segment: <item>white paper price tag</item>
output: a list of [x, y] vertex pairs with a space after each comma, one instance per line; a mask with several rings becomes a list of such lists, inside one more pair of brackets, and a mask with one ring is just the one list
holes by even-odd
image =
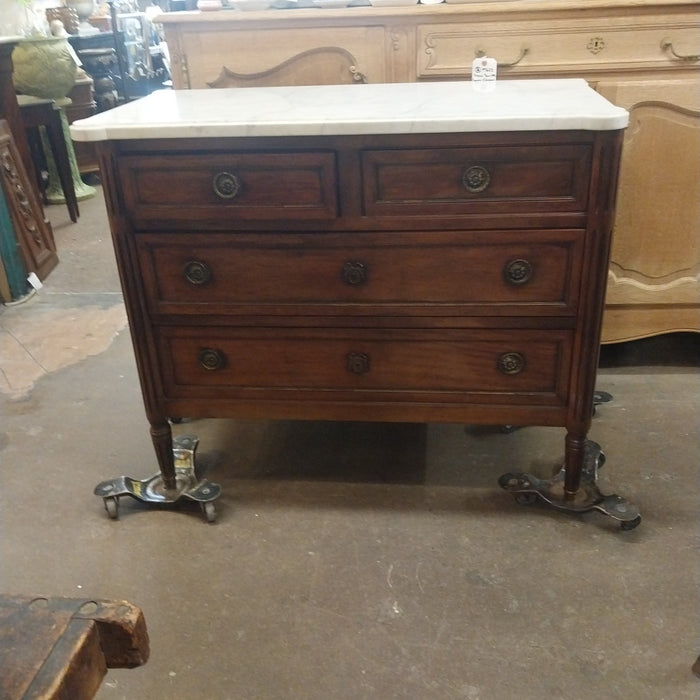
[[475, 88], [484, 89], [489, 89], [494, 87], [497, 77], [497, 63], [496, 59], [485, 56], [475, 58], [472, 64], [472, 80]]
[[43, 287], [42, 283], [38, 277], [35, 272], [31, 272], [27, 278], [28, 283], [37, 291]]

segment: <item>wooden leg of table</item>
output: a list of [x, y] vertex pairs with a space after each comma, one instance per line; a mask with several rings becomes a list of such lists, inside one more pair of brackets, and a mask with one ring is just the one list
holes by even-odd
[[159, 467], [163, 481], [163, 485], [166, 490], [177, 490], [175, 466], [174, 462], [172, 432], [170, 425], [167, 421], [163, 423], [152, 423], [150, 431]]
[[79, 216], [79, 209], [68, 152], [64, 136], [60, 109], [55, 109], [51, 119], [45, 124], [46, 136], [52, 151], [56, 167], [71, 221], [75, 223]]
[[565, 485], [564, 483], [565, 494], [567, 498], [573, 498], [580, 488], [586, 448], [586, 436], [568, 431], [565, 440]]

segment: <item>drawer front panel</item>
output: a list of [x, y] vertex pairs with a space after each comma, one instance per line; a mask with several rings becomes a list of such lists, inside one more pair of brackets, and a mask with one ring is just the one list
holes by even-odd
[[309, 153], [242, 153], [133, 157], [127, 156], [120, 159], [119, 165], [127, 207], [137, 224], [146, 227], [162, 228], [165, 222], [195, 223], [204, 220], [224, 221], [235, 227], [237, 219], [264, 221], [283, 217], [289, 220], [333, 219], [338, 214], [335, 157], [333, 153], [313, 152]]
[[444, 24], [424, 25], [418, 28], [417, 78], [461, 78], [471, 74], [472, 59], [485, 55], [496, 58], [500, 77], [535, 74], [552, 77], [566, 73], [584, 77], [602, 72], [662, 68], [683, 67], [683, 62], [673, 52], [681, 56], [700, 55], [700, 23], [696, 13], [671, 17], [612, 17], [587, 19], [578, 18], [573, 27], [571, 19], [549, 19], [545, 21], [477, 22], [466, 24]]
[[500, 232], [452, 234], [322, 234], [250, 236], [234, 235], [185, 236], [145, 235], [138, 237], [140, 267], [152, 313], [164, 315], [185, 314], [353, 314], [434, 315], [451, 312], [448, 307], [461, 307], [461, 313], [482, 314], [575, 315], [580, 276], [583, 230]]
[[591, 149], [587, 144], [553, 146], [491, 147], [367, 151], [362, 154], [365, 214], [378, 216], [417, 215], [443, 216], [470, 214], [584, 212], [587, 205]]
[[158, 344], [164, 363], [166, 395], [174, 397], [203, 389], [227, 395], [253, 393], [263, 390], [289, 393], [288, 398], [298, 400], [300, 391], [321, 392], [334, 395], [346, 393], [348, 400], [358, 400], [360, 393], [371, 400], [435, 400], [462, 401], [466, 395], [484, 395], [483, 400], [491, 403], [496, 395], [507, 396], [507, 400], [561, 405], [565, 400], [571, 349], [571, 334], [565, 331], [470, 331], [344, 330], [294, 329], [284, 330], [185, 328], [163, 328], [159, 330]]

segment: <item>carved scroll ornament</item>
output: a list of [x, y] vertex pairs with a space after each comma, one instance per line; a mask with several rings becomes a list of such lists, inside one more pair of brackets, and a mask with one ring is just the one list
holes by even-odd
[[239, 87], [261, 85], [300, 85], [358, 83], [368, 83], [366, 75], [359, 71], [355, 57], [346, 49], [331, 46], [314, 48], [300, 53], [267, 70], [251, 73], [238, 73], [223, 65], [219, 76], [213, 81], [207, 82], [207, 86], [213, 88]]

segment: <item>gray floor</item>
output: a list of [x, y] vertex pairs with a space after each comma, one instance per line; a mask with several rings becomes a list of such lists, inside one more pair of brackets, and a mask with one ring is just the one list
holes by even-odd
[[598, 410], [590, 436], [602, 444], [608, 457], [598, 483], [640, 505], [644, 520], [638, 529], [625, 533], [600, 514], [570, 517], [536, 507], [519, 506], [496, 485], [501, 472], [525, 470], [547, 475], [561, 458], [564, 437], [559, 429], [525, 428], [511, 433], [453, 425], [397, 425], [199, 421], [178, 425], [175, 432], [198, 434], [201, 463], [224, 488], [217, 524], [207, 525], [196, 508], [148, 510], [124, 498], [119, 522], [109, 520], [92, 489], [99, 480], [122, 474], [145, 478], [155, 470], [100, 194], [81, 204], [81, 222], [71, 226], [63, 207], [49, 206], [62, 262], [36, 297], [0, 312], [1, 492], [0, 589], [3, 593], [130, 600], [144, 609], [152, 643], [152, 658], [141, 669], [110, 670], [97, 696], [99, 700], [270, 699], [320, 700], [376, 698], [500, 700], [616, 698], [662, 700], [698, 699], [700, 682], [689, 669], [700, 651], [698, 542], [700, 378], [695, 337], [621, 346], [608, 350], [597, 384], [614, 398]]

